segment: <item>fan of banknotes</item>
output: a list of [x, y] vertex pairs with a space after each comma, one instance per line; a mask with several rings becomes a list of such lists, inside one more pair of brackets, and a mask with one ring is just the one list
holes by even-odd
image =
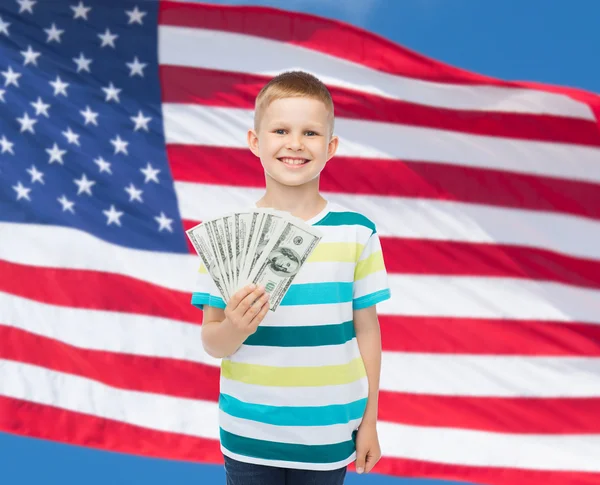
[[287, 212], [264, 208], [253, 208], [246, 212], [229, 213], [217, 218], [206, 221], [186, 231], [187, 235], [226, 302], [241, 288], [251, 283], [264, 286], [270, 294], [269, 309], [275, 312], [296, 276], [311, 253], [322, 238], [322, 232]]

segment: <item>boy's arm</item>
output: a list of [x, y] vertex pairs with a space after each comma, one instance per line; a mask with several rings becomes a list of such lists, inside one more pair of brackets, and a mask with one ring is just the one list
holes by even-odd
[[354, 310], [353, 314], [355, 331], [359, 348], [365, 367], [368, 380], [369, 391], [367, 405], [363, 418], [363, 423], [375, 425], [378, 414], [378, 399], [380, 379], [381, 361], [381, 356], [382, 350], [380, 328], [376, 310], [376, 304], [363, 309]]

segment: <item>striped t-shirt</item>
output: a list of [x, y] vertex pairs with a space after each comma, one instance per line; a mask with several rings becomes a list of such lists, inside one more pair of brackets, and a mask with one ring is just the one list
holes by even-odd
[[[355, 334], [352, 310], [369, 307], [391, 297], [379, 238], [374, 223], [364, 216], [330, 201], [322, 212], [306, 222], [319, 228], [324, 235], [296, 277], [277, 310], [267, 314], [255, 333], [248, 337], [238, 350], [221, 361], [219, 409], [220, 443], [223, 454], [238, 461], [280, 467], [317, 470], [332, 470], [346, 466], [356, 459], [355, 441], [356, 431], [362, 420], [368, 398], [368, 381]], [[206, 305], [222, 308], [226, 306], [206, 269], [201, 267], [196, 288], [192, 296], [192, 304], [202, 309]]]

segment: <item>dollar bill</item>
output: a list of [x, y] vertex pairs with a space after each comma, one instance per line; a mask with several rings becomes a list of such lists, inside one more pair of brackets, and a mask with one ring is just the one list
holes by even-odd
[[211, 244], [221, 271], [223, 277], [225, 289], [228, 295], [228, 300], [232, 294], [230, 289], [231, 285], [229, 278], [230, 270], [227, 264], [227, 261], [225, 245], [225, 236], [222, 224], [219, 224], [220, 219], [215, 219], [206, 223], [207, 227], [207, 232], [209, 235]]
[[270, 293], [269, 304], [269, 309], [274, 312], [280, 304], [296, 276], [310, 255], [322, 238], [322, 232], [311, 226], [286, 218], [281, 220], [284, 225], [282, 230], [277, 237], [270, 241], [263, 250], [248, 278], [253, 283], [264, 286], [266, 291]]
[[222, 297], [226, 301], [230, 298], [224, 286], [224, 279], [221, 273], [220, 266], [213, 251], [209, 236], [205, 225], [201, 224], [190, 229], [186, 232], [195, 250], [214, 282]]
[[225, 253], [227, 261], [227, 266], [230, 270], [228, 275], [230, 283], [229, 293], [233, 295], [237, 284], [235, 266], [236, 268], [236, 259], [235, 246], [234, 219], [233, 215], [226, 215], [222, 217], [222, 224], [224, 229], [225, 243]]

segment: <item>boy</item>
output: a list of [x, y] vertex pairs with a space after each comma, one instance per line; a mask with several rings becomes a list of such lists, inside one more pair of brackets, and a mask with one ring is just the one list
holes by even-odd
[[376, 427], [381, 358], [381, 339], [375, 304], [390, 298], [385, 266], [375, 225], [364, 216], [323, 198], [319, 192], [319, 175], [338, 148], [338, 138], [333, 135], [334, 111], [331, 95], [325, 85], [315, 77], [303, 72], [288, 72], [275, 77], [263, 87], [256, 99], [254, 129], [248, 130], [248, 145], [253, 154], [259, 157], [265, 173], [266, 191], [254, 207], [268, 207], [289, 212], [323, 231], [323, 238], [300, 271], [276, 312], [268, 312], [268, 297], [263, 288], [242, 288], [225, 304], [207, 272], [202, 270], [191, 302], [203, 310], [202, 344], [208, 354], [222, 359], [219, 404], [220, 439], [228, 485], [337, 485], [343, 483], [347, 465], [355, 460], [358, 473], [369, 472], [381, 456]]

